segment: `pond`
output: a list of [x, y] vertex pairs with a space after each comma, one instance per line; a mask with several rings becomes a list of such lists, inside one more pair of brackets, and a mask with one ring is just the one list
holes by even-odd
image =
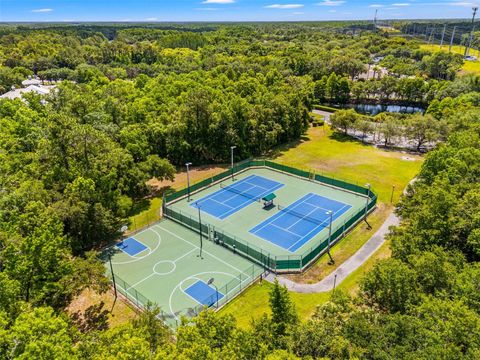
[[346, 108], [351, 108], [355, 109], [359, 113], [374, 116], [382, 112], [402, 113], [409, 114], [420, 113], [424, 113], [425, 109], [421, 107], [415, 106], [386, 105], [360, 104], [352, 104], [344, 106]]

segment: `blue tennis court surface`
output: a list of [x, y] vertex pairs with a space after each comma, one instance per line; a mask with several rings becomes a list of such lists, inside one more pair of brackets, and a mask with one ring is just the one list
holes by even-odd
[[147, 246], [146, 246], [132, 237], [130, 237], [117, 244], [116, 247], [131, 256], [134, 256], [138, 254], [147, 249]]
[[200, 207], [201, 211], [205, 212], [219, 219], [224, 219], [241, 209], [284, 186], [284, 184], [256, 175], [251, 175], [243, 179], [235, 182], [189, 205], [196, 208]]
[[300, 248], [323, 229], [329, 226], [330, 215], [326, 212], [333, 211], [332, 220], [333, 221], [351, 208], [351, 205], [345, 204], [313, 193], [309, 193], [265, 221], [251, 229], [250, 232], [264, 239], [289, 251], [293, 252]]
[[185, 290], [185, 292], [200, 304], [205, 305], [209, 307], [213, 305], [225, 296], [222, 293], [217, 291], [204, 282], [199, 280]]

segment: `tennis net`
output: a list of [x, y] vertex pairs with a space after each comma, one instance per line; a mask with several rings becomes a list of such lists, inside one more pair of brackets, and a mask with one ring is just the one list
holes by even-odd
[[327, 219], [317, 219], [313, 217], [295, 211], [282, 206], [283, 205], [278, 205], [277, 207], [279, 211], [281, 211], [290, 214], [303, 220], [305, 220], [315, 224], [320, 225], [326, 222]]
[[244, 191], [239, 190], [235, 188], [231, 185], [226, 185], [222, 183], [220, 183], [220, 186], [221, 188], [226, 190], [240, 195], [253, 200], [259, 202], [262, 196], [263, 195], [253, 195], [248, 193]]

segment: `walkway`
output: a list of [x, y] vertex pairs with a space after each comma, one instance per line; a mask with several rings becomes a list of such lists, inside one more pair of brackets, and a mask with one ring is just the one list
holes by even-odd
[[286, 286], [288, 290], [300, 293], [313, 293], [326, 292], [332, 290], [336, 276], [336, 285], [338, 286], [344, 279], [367, 261], [385, 242], [385, 235], [388, 234], [390, 226], [395, 226], [399, 224], [399, 218], [392, 212], [375, 234], [352, 256], [342, 264], [332, 273], [320, 281], [314, 284], [300, 284], [281, 276], [276, 276], [271, 273], [266, 277], [266, 280], [272, 282], [277, 278], [279, 283]]
[[330, 116], [334, 113], [321, 110], [314, 109], [313, 111], [312, 109], [312, 113], [323, 116], [326, 123], [330, 124]]

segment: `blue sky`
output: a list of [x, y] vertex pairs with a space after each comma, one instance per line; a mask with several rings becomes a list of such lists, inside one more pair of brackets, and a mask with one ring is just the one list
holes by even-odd
[[0, 0], [0, 21], [283, 21], [372, 19], [376, 8], [380, 19], [406, 18], [414, 19], [423, 18], [471, 18], [471, 7], [477, 5], [480, 0], [390, 0], [315, 0], [311, 1], [293, 0], [136, 0]]

